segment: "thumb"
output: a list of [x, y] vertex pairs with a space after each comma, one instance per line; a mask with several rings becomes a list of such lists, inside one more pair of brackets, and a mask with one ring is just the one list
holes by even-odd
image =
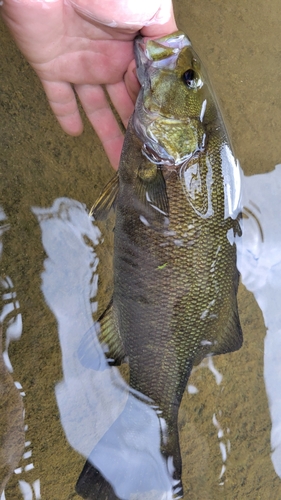
[[124, 80], [127, 90], [128, 93], [134, 104], [136, 100], [140, 89], [140, 85], [136, 75], [136, 64], [135, 60], [132, 60], [128, 67], [128, 68], [124, 76]]

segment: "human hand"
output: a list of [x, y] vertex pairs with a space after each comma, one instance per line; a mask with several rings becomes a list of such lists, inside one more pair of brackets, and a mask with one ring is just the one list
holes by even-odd
[[4, 0], [2, 11], [3, 17], [21, 51], [37, 73], [42, 83], [51, 107], [64, 131], [71, 135], [78, 135], [82, 133], [83, 127], [76, 100], [76, 92], [88, 118], [100, 139], [113, 168], [118, 167], [123, 141], [123, 136], [107, 98], [106, 92], [126, 128], [133, 109], [139, 86], [134, 70], [133, 40], [138, 33], [148, 37], [160, 37], [176, 30], [171, 0], [102, 0], [40, 0]]

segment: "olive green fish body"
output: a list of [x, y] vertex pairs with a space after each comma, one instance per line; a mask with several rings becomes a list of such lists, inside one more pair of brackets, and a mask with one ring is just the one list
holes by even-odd
[[112, 303], [101, 319], [101, 341], [107, 344], [110, 358], [118, 364], [127, 358], [130, 368], [130, 386], [151, 400], [159, 415], [163, 417], [167, 426], [161, 445], [163, 457], [172, 457], [175, 498], [181, 497], [181, 463], [177, 425], [178, 410], [192, 367], [206, 356], [234, 351], [241, 346], [242, 336], [237, 309], [238, 272], [236, 266], [236, 249], [233, 236], [240, 233], [239, 218], [239, 170], [215, 99], [206, 75], [186, 36], [180, 32], [145, 44], [141, 40], [136, 42], [136, 55], [139, 79], [142, 86], [126, 135], [118, 174], [92, 209], [97, 219], [114, 203], [116, 211], [116, 223], [114, 237], [114, 289]]
[[[236, 266], [236, 248], [229, 241], [227, 235], [229, 231], [235, 229], [237, 222], [226, 218], [219, 202], [212, 217], [204, 219], [195, 213], [184, 192], [178, 170], [163, 172], [169, 204], [169, 221], [166, 229], [158, 228], [153, 209], [140, 205], [137, 179], [140, 166], [149, 161], [141, 154], [141, 144], [130, 123], [119, 171], [119, 191], [116, 210], [114, 265], [115, 270], [113, 304], [118, 314], [119, 329], [130, 366], [130, 386], [146, 395], [160, 408], [167, 423], [171, 439], [163, 452], [172, 454], [177, 470], [175, 476], [179, 479], [181, 468], [177, 432], [177, 413], [190, 372], [194, 363], [200, 362], [206, 355], [230, 352], [239, 348], [243, 340], [238, 317], [236, 296], [238, 284], [238, 272]], [[223, 195], [223, 180], [219, 170], [213, 185], [213, 199], [220, 199]]]

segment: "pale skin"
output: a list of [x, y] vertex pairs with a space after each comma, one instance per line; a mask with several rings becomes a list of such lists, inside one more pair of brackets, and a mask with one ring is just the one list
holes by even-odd
[[1, 10], [4, 19], [21, 51], [39, 76], [54, 114], [65, 132], [74, 136], [82, 134], [83, 126], [77, 103], [77, 95], [89, 120], [100, 139], [113, 168], [117, 169], [123, 143], [123, 135], [111, 109], [104, 88], [126, 128], [140, 86], [135, 74], [135, 64], [133, 50], [133, 41], [136, 35], [140, 33], [145, 37], [154, 38], [160, 37], [177, 30], [171, 0], [10, 0], [4, 0]]

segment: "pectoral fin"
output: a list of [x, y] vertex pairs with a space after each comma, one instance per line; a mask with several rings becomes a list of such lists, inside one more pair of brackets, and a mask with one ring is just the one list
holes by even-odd
[[103, 220], [107, 217], [109, 212], [112, 207], [114, 208], [115, 201], [119, 190], [119, 176], [117, 171], [115, 176], [107, 183], [99, 198], [97, 200], [92, 207], [90, 211], [90, 215], [93, 215], [96, 220]]
[[196, 214], [203, 218], [210, 217], [213, 213], [211, 190], [212, 188], [212, 165], [207, 159], [205, 153], [200, 153], [182, 165], [180, 172], [180, 177], [184, 192], [188, 201], [194, 210]]
[[152, 225], [154, 220], [159, 221], [159, 217], [163, 219], [169, 215], [169, 202], [166, 189], [166, 183], [161, 169], [154, 164], [146, 160], [139, 168], [136, 183], [136, 191], [137, 197], [146, 211]]

